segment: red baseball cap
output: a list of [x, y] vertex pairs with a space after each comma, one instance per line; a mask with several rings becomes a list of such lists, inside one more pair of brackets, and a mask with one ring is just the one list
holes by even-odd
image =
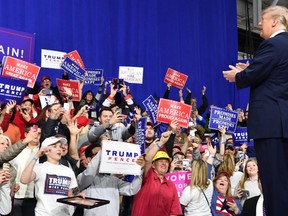
[[41, 83], [45, 80], [47, 79], [51, 81], [51, 78], [48, 76], [46, 75], [41, 78]]

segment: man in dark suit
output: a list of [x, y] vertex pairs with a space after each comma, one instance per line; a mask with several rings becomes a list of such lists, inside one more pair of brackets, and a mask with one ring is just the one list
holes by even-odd
[[236, 86], [240, 89], [250, 87], [248, 131], [249, 137], [254, 139], [254, 144], [256, 152], [265, 200], [265, 204], [267, 215], [272, 216], [283, 215], [288, 209], [288, 162], [287, 158], [288, 152], [288, 50], [288, 9], [280, 6], [272, 6], [265, 9], [262, 14], [262, 20], [258, 23], [261, 30], [260, 36], [265, 39], [258, 48], [255, 54], [253, 62], [249, 65], [237, 64], [236, 67], [229, 65], [230, 71], [223, 71], [224, 77], [230, 82], [236, 82]]

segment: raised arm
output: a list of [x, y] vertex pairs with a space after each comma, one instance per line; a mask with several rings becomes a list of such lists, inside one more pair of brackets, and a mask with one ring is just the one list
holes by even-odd
[[43, 155], [46, 150], [46, 147], [41, 147], [38, 151], [34, 157], [27, 166], [23, 172], [21, 176], [20, 182], [23, 184], [27, 184], [31, 182], [36, 179], [36, 174], [33, 170], [38, 159]]
[[144, 175], [145, 177], [152, 165], [152, 162], [153, 158], [159, 150], [168, 140], [171, 134], [171, 131], [167, 131], [163, 133], [162, 133], [161, 137], [159, 142], [158, 142], [150, 148], [150, 150], [146, 153], [145, 160], [146, 163], [144, 167]]

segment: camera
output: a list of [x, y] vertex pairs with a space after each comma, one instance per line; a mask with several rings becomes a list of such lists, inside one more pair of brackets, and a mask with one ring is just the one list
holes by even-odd
[[124, 84], [124, 83], [123, 79], [113, 78], [112, 80], [112, 84], [114, 87], [112, 88], [116, 89], [121, 88]]

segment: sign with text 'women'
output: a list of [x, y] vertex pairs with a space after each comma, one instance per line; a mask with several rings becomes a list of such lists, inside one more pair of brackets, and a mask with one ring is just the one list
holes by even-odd
[[181, 197], [183, 191], [186, 186], [190, 185], [191, 178], [192, 172], [188, 172], [184, 171], [185, 172], [176, 172], [164, 174], [166, 178], [174, 183], [177, 191], [178, 193], [178, 197]]
[[176, 120], [180, 126], [184, 128], [188, 128], [189, 119], [192, 107], [192, 106], [179, 102], [171, 100], [163, 99], [161, 97], [158, 107], [157, 117], [157, 121], [169, 124], [172, 120]]
[[188, 78], [188, 76], [184, 74], [170, 68], [169, 67], [165, 75], [164, 82], [168, 84], [169, 83], [173, 86], [174, 86], [180, 89], [183, 89], [185, 85]]
[[136, 159], [141, 155], [140, 152], [140, 146], [138, 145], [129, 143], [113, 141], [106, 140], [102, 142], [101, 163], [99, 172], [102, 173], [123, 174], [128, 175], [140, 175], [141, 171], [141, 167], [137, 164], [136, 163]]
[[40, 67], [34, 64], [15, 58], [8, 56], [6, 57], [5, 57], [2, 70], [2, 75], [16, 78], [26, 80], [28, 80], [28, 87], [33, 88], [37, 79], [40, 69]]

